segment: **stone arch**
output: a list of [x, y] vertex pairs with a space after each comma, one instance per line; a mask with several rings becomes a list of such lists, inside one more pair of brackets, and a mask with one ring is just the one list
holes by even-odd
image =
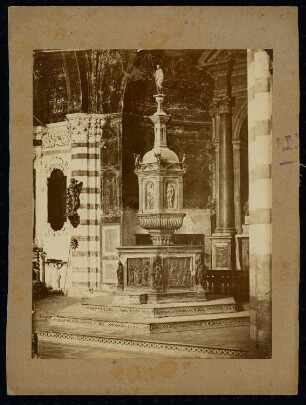
[[248, 101], [246, 100], [241, 107], [238, 112], [235, 116], [233, 122], [233, 130], [232, 137], [233, 135], [233, 140], [240, 140], [241, 129], [244, 122], [247, 117], [248, 113]]

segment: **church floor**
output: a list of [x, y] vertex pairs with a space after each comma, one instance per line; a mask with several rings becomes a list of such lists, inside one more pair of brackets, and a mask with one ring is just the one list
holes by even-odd
[[[73, 326], [64, 326], [50, 325], [48, 321], [48, 317], [58, 312], [82, 302], [89, 298], [77, 298], [71, 297], [55, 296], [36, 301], [35, 306], [34, 326], [35, 330], [52, 332], [54, 334], [63, 333], [72, 336], [81, 335], [86, 338], [88, 337], [93, 338], [103, 336], [104, 339], [126, 339], [132, 341], [140, 341], [149, 344], [165, 344], [203, 347], [211, 349], [218, 348], [218, 349], [233, 350], [244, 352], [244, 357], [248, 357], [247, 354], [249, 347], [249, 325], [242, 325], [222, 327], [203, 330], [198, 330], [163, 333], [156, 333], [153, 335], [148, 335], [140, 333], [116, 331], [109, 332], [100, 330], [89, 330], [85, 328]], [[107, 347], [84, 345], [69, 339], [58, 341], [52, 340], [40, 340], [38, 348], [38, 358], [101, 358], [108, 359], [131, 358], [159, 358], [163, 357], [184, 358], [190, 358], [190, 354], [179, 352], [171, 353], [153, 352], [142, 347], [131, 350], [127, 347]], [[208, 351], [203, 358], [216, 358], [216, 356]], [[108, 301], [108, 295], [104, 295], [105, 303]]]

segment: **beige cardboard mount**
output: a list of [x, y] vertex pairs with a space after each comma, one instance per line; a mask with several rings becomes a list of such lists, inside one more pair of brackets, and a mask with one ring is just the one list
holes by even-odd
[[[7, 388], [10, 395], [57, 394], [93, 395], [112, 394], [138, 395], [143, 394], [187, 394], [191, 395], [228, 394], [295, 394], [297, 390], [298, 360], [298, 293], [299, 271], [299, 227], [298, 204], [299, 170], [298, 149], [293, 158], [293, 164], [280, 164], [282, 159], [286, 159], [286, 151], [276, 152], [276, 137], [282, 142], [285, 136], [298, 134], [299, 101], [297, 8], [291, 7], [9, 7], [10, 116], [10, 218], [9, 241], [9, 288], [7, 346]], [[101, 360], [97, 359], [31, 360], [31, 272], [32, 246], [32, 162], [33, 158], [32, 135], [32, 89], [33, 49], [80, 49], [117, 48], [131, 49], [154, 48], [249, 49], [256, 48], [273, 49], [273, 245], [272, 297], [273, 307], [273, 359], [210, 360], [136, 359]]]

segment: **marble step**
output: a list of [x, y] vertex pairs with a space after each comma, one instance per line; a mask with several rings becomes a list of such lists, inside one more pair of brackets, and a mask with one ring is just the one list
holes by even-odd
[[89, 313], [97, 312], [98, 313], [109, 313], [131, 315], [142, 315], [156, 318], [161, 317], [166, 317], [198, 315], [203, 315], [221, 313], [231, 313], [236, 312], [236, 306], [234, 298], [230, 297], [228, 298], [220, 299], [213, 301], [197, 302], [179, 303], [175, 304], [171, 303], [162, 304], [132, 305], [105, 305], [93, 302], [87, 302], [82, 304], [82, 309]]
[[[40, 351], [41, 342], [52, 342], [62, 346], [67, 345], [75, 347], [79, 346], [115, 349], [122, 350], [122, 357], [126, 351], [134, 351], [145, 357], [146, 353], [153, 353], [176, 357], [191, 358], [248, 358], [249, 350], [241, 345], [229, 344], [224, 345], [216, 344], [210, 344], [196, 337], [191, 344], [190, 339], [186, 339], [181, 338], [182, 334], [173, 334], [178, 338], [172, 337], [167, 340], [153, 335], [141, 336], [136, 336], [129, 334], [122, 336], [122, 333], [99, 333], [95, 331], [89, 331], [83, 328], [79, 328], [75, 330], [64, 329], [54, 326], [55, 327], [36, 330], [38, 341], [38, 351]], [[190, 334], [195, 332], [185, 332]]]
[[119, 330], [133, 332], [149, 333], [174, 332], [199, 329], [214, 328], [237, 325], [245, 325], [249, 323], [249, 311], [239, 312], [187, 316], [181, 316], [162, 318], [155, 318], [135, 316], [127, 316], [123, 314], [104, 314], [92, 316], [81, 314], [78, 316], [75, 314], [64, 313], [56, 315], [50, 317], [49, 324], [54, 325], [68, 327], [83, 327], [102, 330]]

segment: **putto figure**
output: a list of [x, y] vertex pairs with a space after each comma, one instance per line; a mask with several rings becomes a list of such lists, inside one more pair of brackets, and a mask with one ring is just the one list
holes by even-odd
[[156, 86], [158, 94], [162, 94], [163, 92], [163, 86], [164, 76], [163, 71], [160, 66], [161, 65], [157, 65], [157, 70], [155, 72], [154, 76], [155, 78]]

